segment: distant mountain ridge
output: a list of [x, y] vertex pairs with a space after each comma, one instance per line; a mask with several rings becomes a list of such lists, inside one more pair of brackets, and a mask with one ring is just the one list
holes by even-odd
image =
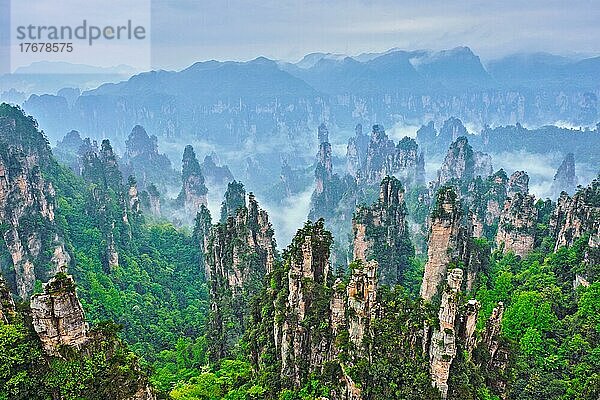
[[176, 138], [186, 136], [218, 144], [271, 143], [278, 140], [287, 143], [290, 138], [309, 147], [308, 134], [323, 121], [334, 127], [350, 130], [358, 123], [368, 126], [379, 122], [387, 126], [408, 122], [418, 124], [430, 119], [441, 122], [452, 115], [477, 126], [523, 123], [535, 127], [562, 121], [577, 126], [594, 126], [600, 119], [598, 95], [600, 70], [600, 58], [577, 59], [541, 54], [510, 56], [484, 65], [478, 56], [467, 46], [448, 50], [438, 51], [421, 50], [405, 51], [398, 49], [349, 57], [341, 54], [311, 53], [295, 64], [276, 61], [261, 57], [245, 62], [212, 60], [196, 63], [181, 71], [153, 71], [135, 75], [125, 81], [105, 84], [76, 96], [72, 94], [66, 98], [62, 92], [56, 95], [32, 96], [23, 104], [26, 111], [36, 116], [50, 137], [56, 140], [73, 128], [95, 138], [108, 137], [120, 144], [134, 125], [142, 125], [160, 137]]

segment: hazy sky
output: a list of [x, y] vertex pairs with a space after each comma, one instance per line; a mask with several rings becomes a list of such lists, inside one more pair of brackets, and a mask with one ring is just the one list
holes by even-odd
[[[17, 26], [32, 24], [41, 26], [66, 24], [75, 26], [85, 19], [96, 25], [120, 25], [129, 20], [149, 28], [148, 40], [143, 42], [99, 41], [92, 47], [79, 44], [72, 54], [23, 54], [18, 47], [18, 42], [13, 43], [12, 65], [27, 65], [38, 58], [104, 66], [121, 64], [168, 69], [179, 69], [201, 60], [248, 60], [259, 56], [294, 61], [311, 52], [322, 51], [353, 55], [365, 52], [379, 52], [390, 48], [439, 50], [469, 45], [484, 61], [512, 53], [531, 51], [544, 51], [566, 55], [573, 54], [600, 55], [600, 0], [310, 0], [52, 0], [12, 0], [10, 11], [14, 36]], [[1, 18], [10, 0], [0, 0], [0, 37], [8, 28]]]
[[465, 45], [470, 47], [485, 60], [512, 53], [527, 51], [545, 51], [563, 54], [581, 53], [592, 55], [600, 54], [600, 0], [574, 0], [566, 1], [544, 0], [432, 0], [409, 1], [399, 0], [303, 0], [154, 0], [152, 14], [152, 43], [154, 68], [180, 68], [199, 60], [214, 59], [248, 60], [260, 55], [278, 59], [295, 60], [308, 52], [321, 51], [355, 54], [363, 52], [380, 51], [395, 47], [414, 49], [426, 48], [435, 50]]

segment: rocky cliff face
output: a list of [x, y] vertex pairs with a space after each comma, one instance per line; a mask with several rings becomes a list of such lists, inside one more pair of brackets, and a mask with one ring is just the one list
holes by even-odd
[[449, 271], [446, 280], [447, 285], [441, 294], [441, 301], [438, 315], [440, 325], [433, 330], [430, 344], [429, 353], [430, 358], [431, 374], [434, 386], [440, 390], [442, 399], [446, 399], [448, 392], [448, 381], [450, 374], [450, 368], [457, 353], [457, 334], [458, 336], [457, 322], [459, 303], [459, 293], [461, 288], [463, 277], [463, 271], [458, 268]]
[[137, 186], [137, 182], [133, 176], [130, 176], [128, 180], [128, 191], [129, 209], [132, 213], [137, 214], [140, 212], [140, 200]]
[[[211, 312], [209, 327], [210, 356], [216, 360], [227, 356], [247, 327], [249, 310], [247, 301], [261, 289], [264, 276], [272, 270], [275, 258], [275, 247], [274, 234], [266, 212], [260, 209], [252, 193], [248, 197], [247, 207], [242, 184], [230, 185], [223, 207], [228, 211], [234, 208], [234, 203], [238, 206], [233, 214], [226, 217], [225, 221], [212, 227], [208, 233], [210, 223], [206, 208], [202, 207], [197, 219], [195, 234], [205, 252], [205, 271], [209, 286], [211, 301]], [[238, 204], [240, 194], [244, 203]]]
[[8, 284], [20, 298], [25, 299], [32, 293], [36, 279], [46, 281], [57, 272], [66, 270], [71, 258], [67, 252], [55, 222], [55, 193], [52, 184], [46, 181], [40, 170], [51, 163], [51, 153], [46, 140], [38, 131], [34, 121], [17, 110], [3, 108], [0, 112], [0, 220], [2, 227], [2, 233], [7, 250], [10, 255], [10, 265], [2, 265], [2, 272], [8, 279]]
[[[432, 326], [425, 325], [424, 334], [425, 339], [423, 351], [429, 355], [431, 380], [434, 386], [439, 389], [442, 399], [455, 398], [453, 380], [457, 376], [452, 375], [454, 359], [460, 358], [460, 364], [475, 357], [474, 349], [482, 346], [489, 347], [493, 345], [479, 342], [476, 327], [481, 305], [476, 299], [464, 300], [464, 295], [473, 289], [479, 271], [484, 270], [490, 255], [489, 247], [472, 239], [471, 219], [463, 216], [456, 192], [451, 187], [444, 187], [438, 192], [436, 205], [431, 215], [431, 227], [428, 256], [421, 291], [421, 297], [435, 305], [439, 301], [438, 317], [439, 323]], [[489, 342], [499, 342], [500, 321], [494, 320], [489, 334]], [[499, 368], [505, 368], [506, 364], [499, 362], [485, 366], [488, 371], [493, 369], [495, 374]], [[517, 193], [516, 198], [525, 196]], [[494, 352], [501, 346], [497, 345]]]
[[201, 165], [201, 169], [209, 185], [221, 186], [226, 184], [234, 180], [234, 177], [227, 165], [220, 165], [217, 155], [213, 152], [212, 154], [205, 156], [204, 160]]
[[502, 319], [504, 311], [504, 305], [500, 301], [493, 310], [491, 315], [486, 322], [485, 328], [482, 334], [482, 339], [480, 345], [484, 346], [489, 355], [486, 367], [489, 370], [495, 370], [497, 378], [489, 382], [490, 387], [494, 388], [496, 392], [500, 394], [502, 399], [506, 399], [506, 379], [503, 378], [509, 362], [508, 358], [509, 354], [508, 348], [502, 341], [500, 336]]
[[557, 170], [552, 185], [551, 191], [554, 197], [558, 197], [563, 191], [571, 195], [575, 193], [577, 185], [577, 179], [575, 169], [575, 158], [573, 153], [568, 153]]
[[513, 197], [506, 200], [500, 219], [496, 241], [498, 246], [504, 245], [504, 251], [511, 251], [522, 257], [528, 254], [534, 248], [536, 227], [538, 211], [535, 205], [535, 198], [531, 195], [524, 195], [520, 193], [515, 193]]
[[462, 198], [464, 206], [469, 212], [473, 229], [472, 236], [477, 237], [486, 237], [490, 238], [495, 234], [495, 230], [505, 201], [507, 197], [507, 186], [508, 178], [504, 170], [500, 170], [484, 179], [478, 177], [468, 182], [458, 182], [458, 190], [462, 189]]
[[508, 182], [508, 188], [507, 193], [508, 197], [513, 197], [516, 193], [520, 193], [526, 196], [529, 192], [529, 178], [528, 174], [524, 171], [515, 171], [511, 176]]
[[[39, 338], [44, 351], [48, 356], [83, 362], [82, 356], [92, 354], [104, 354], [107, 372], [110, 377], [110, 383], [114, 385], [111, 398], [118, 400], [156, 400], [156, 395], [151, 388], [146, 377], [133, 353], [128, 353], [119, 339], [100, 330], [90, 330], [84, 316], [83, 309], [76, 293], [75, 284], [72, 277], [63, 273], [59, 273], [44, 285], [43, 293], [32, 296], [30, 305], [33, 327]], [[129, 358], [125, 361], [121, 358], [123, 350]], [[120, 355], [112, 358], [115, 353]]]
[[285, 288], [277, 302], [282, 307], [276, 307], [274, 334], [278, 357], [281, 361], [281, 376], [295, 387], [300, 387], [306, 380], [310, 372], [320, 369], [326, 359], [331, 343], [326, 333], [329, 329], [330, 313], [330, 298], [327, 292], [330, 264], [329, 260], [332, 235], [324, 229], [323, 221], [319, 220], [315, 224], [307, 223], [296, 235], [284, 255], [284, 264], [288, 270], [283, 282]]
[[82, 176], [88, 181], [96, 184], [104, 189], [110, 188], [119, 193], [120, 193], [122, 188], [123, 178], [119, 168], [117, 157], [113, 150], [112, 145], [108, 139], [103, 140], [99, 149], [93, 146], [86, 150], [82, 157]]
[[[82, 176], [89, 182], [93, 184], [91, 188], [92, 210], [98, 221], [103, 237], [103, 242], [106, 246], [103, 258], [103, 263], [108, 273], [118, 265], [119, 261], [118, 247], [131, 238], [130, 204], [136, 206], [135, 195], [132, 201], [129, 191], [132, 181], [128, 181], [128, 188], [125, 187], [117, 159], [109, 140], [103, 140], [99, 152], [89, 151], [82, 156]], [[135, 194], [135, 189], [131, 194]]]
[[315, 190], [315, 194], [319, 195], [326, 191], [326, 185], [329, 185], [331, 181], [333, 173], [332, 170], [332, 165], [331, 146], [329, 142], [320, 142], [319, 152], [317, 156], [317, 166], [315, 172], [316, 183]]
[[437, 182], [437, 186], [441, 186], [453, 180], [468, 181], [478, 176], [484, 178], [492, 174], [492, 170], [491, 157], [484, 153], [474, 151], [468, 142], [468, 140], [465, 136], [461, 136], [452, 143], [441, 167], [438, 173]]
[[361, 178], [372, 184], [377, 184], [387, 175], [391, 175], [388, 171], [392, 166], [393, 156], [395, 148], [393, 141], [389, 139], [382, 125], [373, 125], [372, 131], [367, 152], [364, 174], [361, 174]]
[[225, 197], [221, 207], [221, 217], [220, 221], [225, 222], [230, 217], [234, 217], [239, 209], [246, 207], [246, 194], [244, 186], [241, 182], [234, 181], [229, 183], [226, 191], [224, 197]]
[[363, 133], [363, 128], [361, 124], [357, 124], [355, 128], [355, 136], [350, 138], [348, 141], [347, 150], [347, 172], [355, 178], [358, 178], [360, 172], [364, 169], [369, 142], [369, 136]]
[[475, 334], [477, 322], [481, 305], [476, 299], [471, 299], [465, 305], [462, 317], [462, 337], [461, 337], [463, 341], [465, 346], [464, 347], [470, 355], [477, 344], [477, 337]]
[[338, 175], [333, 173], [331, 147], [328, 141], [328, 133], [325, 125], [320, 125], [318, 133], [318, 137], [320, 142], [315, 171], [315, 179], [316, 183], [314, 191], [311, 198], [311, 203], [309, 215], [309, 219], [316, 220], [320, 218], [333, 219], [336, 215], [336, 209], [345, 194], [350, 193], [355, 180], [348, 175], [342, 180]]
[[177, 201], [183, 206], [185, 211], [190, 215], [195, 215], [202, 205], [206, 206], [208, 189], [206, 187], [204, 177], [199, 163], [193, 148], [191, 145], [187, 145], [184, 150], [182, 162], [182, 188]]
[[88, 342], [88, 326], [85, 320], [83, 309], [75, 291], [75, 284], [71, 276], [60, 273], [44, 285], [44, 293], [31, 296], [31, 308], [34, 329], [38, 335], [47, 354], [59, 356], [60, 346], [67, 346], [79, 349]]
[[405, 137], [396, 145], [388, 137], [382, 125], [374, 125], [370, 140], [364, 158], [365, 160], [357, 174], [359, 183], [370, 185], [378, 185], [384, 177], [393, 175], [399, 178], [405, 186], [409, 187], [424, 184], [424, 158], [415, 140], [411, 138]]
[[381, 182], [379, 200], [371, 206], [367, 207], [362, 206], [357, 208], [353, 221], [353, 259], [362, 261], [375, 260], [379, 263], [379, 284], [394, 285], [402, 282], [403, 273], [407, 269], [410, 257], [414, 256], [414, 249], [410, 240], [407, 221], [407, 211], [404, 199], [404, 189], [399, 180], [393, 177], [387, 177]]
[[140, 198], [143, 209], [147, 212], [154, 217], [161, 217], [161, 203], [160, 194], [157, 188], [153, 183], [147, 186], [146, 190], [142, 192]]
[[579, 238], [586, 234], [591, 235], [588, 243], [591, 248], [598, 248], [600, 243], [599, 237], [600, 221], [600, 177], [594, 180], [588, 187], [579, 190], [572, 198], [563, 193], [559, 198], [550, 222], [551, 231], [556, 239], [555, 250], [563, 246], [570, 246]]
[[347, 286], [347, 306], [349, 339], [356, 347], [360, 352], [363, 348], [363, 340], [366, 335], [372, 335], [370, 328], [372, 322], [376, 316], [377, 310], [377, 273], [378, 265], [377, 261], [372, 260], [365, 263], [359, 262], [351, 269], [351, 275], [350, 280]]
[[125, 142], [126, 149], [120, 164], [122, 172], [124, 176], [134, 175], [138, 181], [140, 188], [145, 188], [152, 183], [160, 186], [162, 190], [173, 183], [177, 178], [177, 174], [173, 169], [171, 162], [165, 154], [158, 153], [158, 138], [154, 135], [150, 136], [142, 126], [136, 125], [132, 130]]
[[426, 300], [431, 300], [438, 291], [439, 285], [446, 280], [449, 265], [463, 258], [465, 238], [467, 234], [461, 224], [462, 213], [461, 206], [455, 191], [449, 187], [444, 187], [438, 192], [435, 206], [430, 218], [430, 233], [428, 243], [428, 259], [426, 265], [420, 293], [421, 297]]
[[57, 142], [57, 146], [53, 149], [53, 153], [57, 160], [66, 165], [77, 174], [80, 174], [80, 166], [79, 157], [80, 151], [85, 145], [84, 141], [81, 137], [79, 132], [75, 130], [72, 130], [65, 135], [62, 140]]

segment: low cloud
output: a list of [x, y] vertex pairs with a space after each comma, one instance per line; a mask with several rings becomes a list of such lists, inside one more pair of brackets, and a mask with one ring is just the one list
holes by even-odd
[[312, 184], [307, 189], [300, 193], [287, 198], [280, 204], [271, 204], [258, 199], [259, 203], [268, 213], [274, 229], [278, 247], [281, 250], [288, 246], [296, 232], [303, 226], [307, 219], [310, 208], [310, 202], [313, 190]]

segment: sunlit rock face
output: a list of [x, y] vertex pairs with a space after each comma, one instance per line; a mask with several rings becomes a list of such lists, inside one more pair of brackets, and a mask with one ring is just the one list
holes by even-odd
[[60, 346], [68, 346], [80, 349], [88, 340], [88, 326], [85, 320], [83, 309], [75, 291], [75, 284], [72, 277], [62, 274], [59, 274], [44, 285], [44, 293], [31, 297], [31, 309], [34, 328], [39, 337], [46, 352], [51, 355], [59, 355]]
[[348, 325], [349, 337], [352, 342], [361, 350], [365, 336], [369, 334], [370, 324], [376, 315], [377, 303], [377, 272], [378, 262], [373, 260], [366, 263], [360, 263], [351, 272], [351, 277], [347, 287], [347, 307], [349, 311]]
[[462, 213], [460, 204], [456, 192], [451, 188], [447, 187], [441, 189], [438, 193], [436, 204], [431, 216], [430, 229], [430, 233], [428, 243], [428, 258], [425, 268], [423, 280], [420, 292], [421, 297], [426, 300], [431, 300], [436, 293], [441, 282], [445, 281], [450, 263], [461, 258], [464, 248], [465, 232], [461, 225], [461, 221]]
[[447, 286], [442, 292], [441, 297], [441, 301], [438, 315], [440, 324], [433, 332], [429, 351], [431, 372], [433, 383], [441, 392], [442, 399], [446, 399], [448, 391], [448, 381], [450, 374], [450, 369], [452, 362], [456, 356], [457, 348], [457, 321], [459, 302], [458, 296], [462, 283], [463, 271], [457, 268], [450, 271], [447, 276]]

